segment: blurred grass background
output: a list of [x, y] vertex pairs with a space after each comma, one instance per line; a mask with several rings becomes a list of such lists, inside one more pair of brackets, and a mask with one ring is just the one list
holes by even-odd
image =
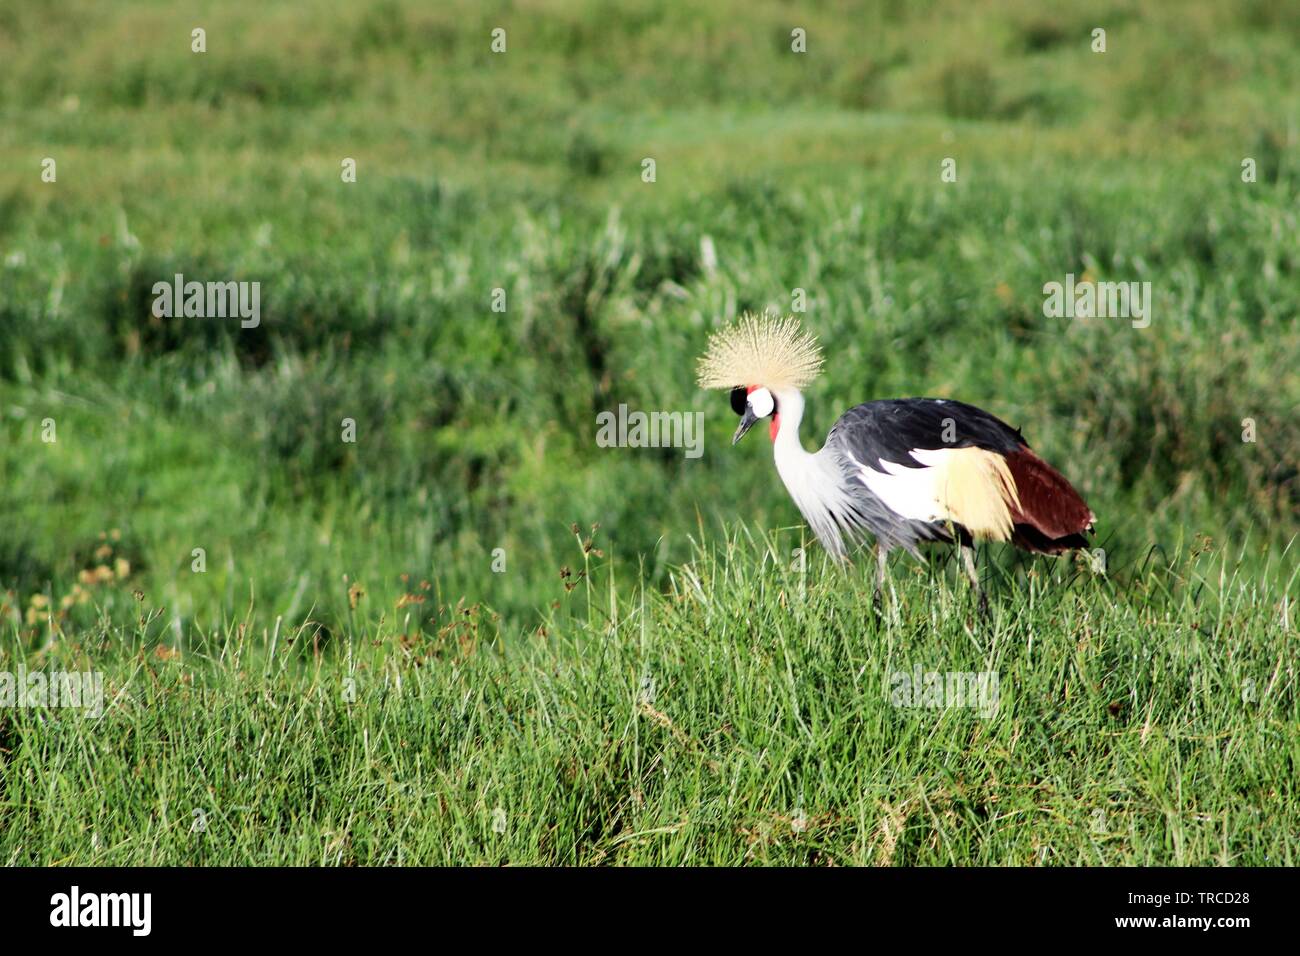
[[[55, 617], [70, 634], [100, 618], [132, 620], [138, 588], [184, 642], [254, 603], [268, 618], [345, 629], [354, 614], [414, 614], [413, 630], [440, 626], [459, 600], [528, 627], [556, 592], [577, 522], [652, 587], [688, 552], [688, 535], [745, 519], [762, 528], [798, 522], [761, 440], [730, 449], [726, 399], [696, 390], [692, 368], [709, 330], [746, 309], [790, 310], [792, 289], [808, 291], [807, 323], [829, 348], [828, 374], [811, 393], [805, 443], [819, 442], [840, 410], [866, 398], [922, 394], [962, 397], [1014, 423], [1086, 493], [1114, 568], [1137, 563], [1153, 544], [1201, 535], [1244, 545], [1243, 560], [1261, 570], [1295, 532], [1300, 509], [1297, 236], [1300, 9], [1261, 0], [1050, 7], [1028, 2], [719, 2], [704, 9], [652, 2], [238, 3], [71, 2], [40, 8], [4, 0], [0, 12], [0, 582], [9, 632], [35, 644], [47, 639], [48, 615], [28, 615], [35, 594], [58, 608], [94, 568], [127, 562]], [[1070, 274], [1153, 283], [1152, 326], [1044, 319], [1041, 286]], [[625, 402], [635, 409], [704, 410], [709, 430], [701, 460], [674, 450], [597, 448], [595, 414]], [[263, 324], [152, 318], [150, 287], [178, 272], [192, 279], [260, 281]], [[396, 608], [423, 581], [435, 599]], [[492, 28], [507, 29], [507, 53], [489, 52]], [[944, 157], [957, 159], [958, 183], [939, 182]], [[193, 27], [207, 30], [207, 54], [189, 51]], [[342, 158], [357, 159], [358, 182], [340, 182]], [[807, 30], [807, 54], [791, 53], [792, 28]], [[42, 158], [56, 159], [58, 183], [41, 183]], [[1092, 28], [1107, 29], [1107, 52], [1090, 51]], [[1257, 160], [1258, 182], [1241, 182], [1242, 158]], [[342, 419], [356, 419], [357, 444], [341, 442]], [[191, 573], [192, 549], [206, 549], [207, 573]], [[493, 288], [506, 289], [508, 312], [491, 312]], [[657, 182], [641, 182], [644, 157], [656, 159]], [[41, 442], [43, 419], [55, 419], [58, 442]], [[494, 548], [505, 549], [506, 572], [491, 573]], [[1242, 442], [1244, 418], [1256, 421], [1257, 443]]]
[[[105, 716], [12, 707], [0, 711], [0, 860], [13, 864], [485, 863], [1288, 864], [1296, 863], [1295, 533], [1300, 512], [1297, 236], [1300, 7], [1261, 0], [1046, 5], [1028, 2], [592, 2], [67, 2], [43, 6], [0, 1], [0, 666], [103, 672]], [[807, 537], [759, 436], [731, 449], [727, 399], [694, 387], [694, 363], [711, 330], [747, 309], [792, 310], [794, 289], [807, 292], [806, 323], [828, 347], [827, 375], [811, 389], [804, 443], [818, 443], [842, 409], [869, 398], [929, 394], [976, 402], [1016, 425], [1080, 487], [1097, 513], [1108, 573], [987, 548], [995, 623], [981, 627], [948, 559], [895, 562], [886, 618], [869, 613], [869, 567], [833, 572], [815, 548], [803, 576], [788, 556]], [[1067, 276], [1152, 283], [1152, 324], [1044, 318], [1042, 285]], [[262, 322], [152, 318], [152, 286], [180, 271], [189, 279], [260, 281]], [[1000, 674], [999, 714], [893, 707], [890, 674], [915, 667]], [[705, 413], [705, 452], [596, 447], [597, 414], [618, 407]], [[206, 29], [207, 53], [189, 52], [193, 28]], [[489, 52], [495, 27], [507, 30], [507, 53]], [[343, 158], [357, 160], [357, 183], [340, 181]], [[806, 29], [807, 53], [791, 52], [792, 29]]]

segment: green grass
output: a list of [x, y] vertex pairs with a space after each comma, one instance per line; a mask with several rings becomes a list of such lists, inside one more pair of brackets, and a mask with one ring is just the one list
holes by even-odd
[[[102, 719], [0, 707], [0, 862], [434, 862], [1295, 863], [1297, 716], [1293, 669], [1300, 491], [1300, 220], [1300, 17], [1268, 1], [1117, 4], [1075, 13], [1024, 2], [719, 3], [706, 12], [652, 2], [298, 4], [68, 3], [50, 12], [0, 0], [0, 665], [99, 670], [116, 691]], [[865, 570], [831, 571], [811, 544], [807, 576], [784, 571], [802, 533], [761, 434], [732, 449], [726, 397], [697, 390], [692, 370], [710, 330], [745, 310], [791, 310], [793, 289], [807, 291], [805, 322], [829, 347], [826, 375], [809, 390], [805, 444], [819, 442], [842, 409], [871, 397], [961, 397], [1012, 422], [1079, 487], [1096, 513], [1108, 572], [991, 549], [983, 556], [998, 616], [981, 630], [946, 556], [895, 560], [893, 617], [872, 619]], [[173, 274], [262, 282], [262, 325], [152, 318], [150, 288]], [[1152, 325], [1045, 319], [1042, 286], [1067, 275], [1152, 282]], [[918, 663], [925, 671], [996, 671], [1004, 699], [996, 717], [891, 706], [888, 675]], [[706, 413], [705, 453], [596, 447], [597, 413], [618, 407]], [[600, 556], [581, 554], [573, 524], [596, 532]], [[493, 27], [508, 29], [509, 53], [487, 52]], [[791, 27], [808, 30], [808, 54], [789, 53]], [[208, 54], [188, 51], [194, 26], [208, 29]], [[637, 704], [642, 677], [655, 681], [653, 711]], [[1107, 28], [1108, 52], [1088, 50], [1093, 27]], [[42, 158], [58, 160], [58, 183], [40, 182]], [[342, 158], [357, 158], [358, 182], [340, 182]], [[943, 158], [958, 160], [958, 182], [939, 181]], [[1242, 158], [1257, 160], [1258, 181], [1241, 181]]]
[[[788, 556], [799, 537], [783, 531], [766, 540], [743, 537], [699, 551], [662, 593], [616, 588], [618, 564], [572, 544], [585, 575], [571, 592], [556, 585], [556, 604], [537, 633], [501, 633], [483, 613], [464, 611], [437, 633], [361, 623], [326, 654], [313, 652], [311, 631], [258, 630], [256, 609], [178, 656], [146, 652], [168, 644], [166, 617], [146, 601], [134, 631], [93, 630], [39, 658], [48, 667], [109, 667], [108, 709], [96, 724], [69, 713], [17, 711], [6, 721], [6, 863], [173, 864], [1068, 864], [1295, 865], [1300, 850], [1295, 649], [1285, 636], [1276, 593], [1238, 570], [1241, 555], [1189, 548], [1104, 578], [1062, 562], [991, 575], [996, 619], [984, 627], [952, 566], [899, 564], [885, 620], [874, 617], [863, 578], [812, 561], [802, 575]], [[997, 672], [997, 712], [891, 705], [892, 674], [914, 670]]]

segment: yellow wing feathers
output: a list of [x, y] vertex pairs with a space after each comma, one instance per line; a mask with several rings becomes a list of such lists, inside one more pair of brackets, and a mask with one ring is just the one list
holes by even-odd
[[913, 449], [909, 454], [921, 467], [881, 460], [878, 467], [860, 467], [862, 481], [896, 514], [909, 519], [930, 522], [955, 522], [965, 527], [975, 538], [1005, 541], [1013, 536], [1013, 515], [1021, 513], [1018, 491], [1005, 458], [998, 453], [972, 446], [959, 448]]
[[1006, 541], [1011, 538], [1013, 527], [1012, 512], [1020, 509], [1017, 489], [1005, 459], [1002, 454], [971, 446], [945, 451], [936, 476], [935, 488], [939, 503], [951, 519], [967, 528], [975, 538]]

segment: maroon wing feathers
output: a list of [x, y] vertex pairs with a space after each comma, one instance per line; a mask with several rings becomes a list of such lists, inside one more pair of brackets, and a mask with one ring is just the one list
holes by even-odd
[[1017, 489], [1020, 507], [1012, 507], [1013, 541], [1023, 549], [1056, 555], [1072, 548], [1086, 548], [1089, 543], [1083, 532], [1091, 532], [1095, 516], [1067, 479], [1023, 444], [1020, 449], [1006, 455], [1006, 461]]

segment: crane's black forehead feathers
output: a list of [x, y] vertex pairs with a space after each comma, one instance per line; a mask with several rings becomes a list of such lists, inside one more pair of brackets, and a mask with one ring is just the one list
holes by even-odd
[[747, 393], [745, 387], [735, 387], [730, 393], [730, 403], [733, 410], [738, 416], [743, 415], [746, 409], [747, 397]]

